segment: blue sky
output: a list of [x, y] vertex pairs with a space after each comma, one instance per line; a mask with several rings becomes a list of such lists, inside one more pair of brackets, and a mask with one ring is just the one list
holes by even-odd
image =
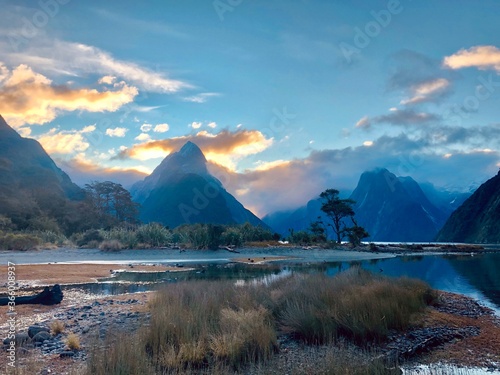
[[0, 114], [22, 135], [38, 139], [60, 166], [79, 184], [94, 179], [112, 179], [128, 185], [152, 170], [167, 155], [189, 139], [199, 144], [227, 189], [259, 215], [302, 204], [326, 188], [353, 189], [362, 171], [385, 166], [398, 175], [406, 175], [450, 189], [468, 189], [494, 175], [500, 166], [500, 88], [499, 2], [443, 1], [259, 1], [238, 0], [180, 1], [103, 1], [43, 0], [39, 1], [0, 1]]

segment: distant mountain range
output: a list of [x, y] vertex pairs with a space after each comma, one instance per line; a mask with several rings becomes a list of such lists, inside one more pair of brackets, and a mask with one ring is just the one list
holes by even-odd
[[496, 176], [487, 181], [478, 188], [450, 217], [437, 236], [437, 241], [450, 242], [487, 243], [500, 243], [500, 171]]
[[[410, 177], [398, 177], [384, 168], [362, 173], [356, 188], [353, 192], [341, 192], [341, 197], [354, 199], [357, 222], [370, 233], [369, 241], [423, 242], [436, 240], [448, 242], [500, 243], [500, 173], [479, 187], [474, 194], [440, 190], [427, 183], [419, 184]], [[151, 175], [134, 185], [131, 190], [134, 200], [142, 205], [140, 217], [143, 222], [158, 222], [170, 227], [193, 223], [207, 223], [236, 224], [248, 222], [254, 225], [268, 226], [284, 236], [289, 235], [289, 229], [304, 230], [319, 218], [325, 221], [319, 198], [310, 200], [306, 205], [295, 210], [277, 212], [267, 215], [262, 221], [227, 192], [222, 183], [208, 172], [206, 159], [201, 150], [192, 142], [187, 142], [180, 150], [167, 156]], [[56, 218], [60, 223], [77, 208], [67, 203], [83, 199], [85, 193], [55, 163], [36, 140], [23, 138], [6, 123], [0, 115], [0, 214], [11, 218], [19, 229], [27, 228], [36, 217]]]
[[[377, 169], [362, 174], [356, 188], [349, 197], [357, 202], [354, 207], [358, 224], [364, 227], [370, 234], [368, 241], [421, 242], [432, 241], [449, 216], [470, 194], [441, 191], [428, 183], [420, 185], [410, 177], [397, 177], [386, 169]], [[290, 227], [296, 230], [304, 230], [308, 228], [311, 222], [316, 221], [319, 217], [323, 220], [327, 220], [321, 211], [321, 200], [317, 198], [310, 201], [305, 206], [293, 211], [276, 212], [263, 218], [266, 223], [283, 235], [287, 235]], [[344, 193], [344, 198], [348, 196]]]
[[22, 137], [6, 123], [0, 115], [0, 214], [11, 218], [22, 228], [33, 217], [43, 212], [50, 215], [52, 211], [60, 209], [66, 199], [83, 199], [83, 190], [72, 182], [68, 175], [58, 168], [54, 162], [39, 143], [35, 140]]
[[150, 176], [132, 186], [131, 191], [134, 200], [142, 205], [140, 217], [143, 222], [158, 222], [170, 227], [175, 227], [183, 224], [198, 223], [241, 224], [247, 222], [253, 225], [267, 226], [257, 217], [240, 203], [222, 186], [221, 182], [209, 173], [206, 166], [207, 162], [201, 150], [193, 142], [187, 142], [180, 150], [167, 156]]
[[368, 240], [377, 241], [400, 241], [404, 242], [419, 241], [432, 241], [446, 220], [449, 214], [438, 208], [429, 201], [417, 182], [410, 177], [397, 177], [386, 169], [379, 169], [374, 171], [362, 173], [356, 188], [350, 198], [357, 202], [354, 207], [358, 224], [364, 227], [371, 234]]

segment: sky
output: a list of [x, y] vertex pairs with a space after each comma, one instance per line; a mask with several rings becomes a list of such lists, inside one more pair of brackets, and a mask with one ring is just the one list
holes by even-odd
[[361, 173], [378, 167], [450, 190], [467, 191], [495, 175], [500, 167], [500, 3], [496, 1], [436, 1], [238, 0], [80, 1], [72, 0], [0, 1], [0, 115], [23, 136], [37, 139], [62, 169], [79, 185], [95, 180], [113, 180], [127, 187], [152, 172], [162, 159], [189, 140], [199, 145], [210, 163], [210, 169], [236, 198], [261, 217], [268, 213], [301, 206], [327, 188], [353, 191]]

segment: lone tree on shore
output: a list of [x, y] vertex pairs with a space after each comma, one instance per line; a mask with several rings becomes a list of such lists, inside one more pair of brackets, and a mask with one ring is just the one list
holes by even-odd
[[[338, 190], [334, 189], [328, 189], [323, 192], [320, 195], [322, 202], [321, 210], [331, 219], [332, 224], [328, 224], [333, 230], [337, 238], [337, 243], [340, 244], [343, 238], [347, 235], [351, 243], [355, 246], [359, 245], [361, 239], [369, 236], [365, 229], [357, 225], [356, 221], [354, 219], [355, 214], [352, 207], [355, 203], [355, 201], [350, 199], [340, 199]], [[353, 227], [348, 227], [345, 223], [345, 218], [350, 218], [353, 224]]]

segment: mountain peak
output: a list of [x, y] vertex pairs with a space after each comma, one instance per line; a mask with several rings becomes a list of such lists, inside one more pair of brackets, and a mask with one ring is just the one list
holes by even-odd
[[200, 148], [194, 143], [190, 141], [187, 141], [179, 151], [179, 154], [184, 157], [190, 158], [195, 157], [201, 157], [205, 159], [204, 155]]
[[21, 138], [21, 137], [14, 129], [10, 127], [1, 115], [0, 116], [0, 137], [3, 138], [10, 138], [14, 137], [17, 138]]

